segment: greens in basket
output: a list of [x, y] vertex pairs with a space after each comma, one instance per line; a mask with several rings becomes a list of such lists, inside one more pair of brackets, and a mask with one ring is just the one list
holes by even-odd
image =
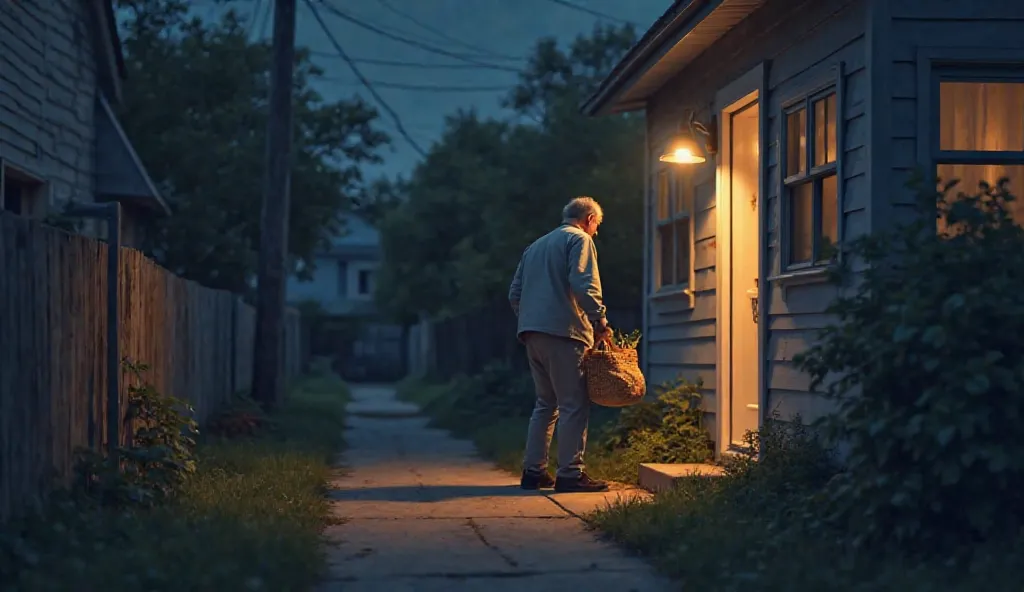
[[628, 334], [614, 329], [612, 337], [613, 342], [617, 347], [625, 349], [636, 349], [641, 338], [641, 334], [640, 330], [635, 330], [629, 333]]

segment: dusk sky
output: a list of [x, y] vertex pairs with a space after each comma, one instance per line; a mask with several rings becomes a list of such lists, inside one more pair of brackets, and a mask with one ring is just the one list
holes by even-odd
[[[412, 137], [426, 150], [439, 136], [445, 116], [460, 108], [475, 108], [483, 115], [502, 116], [500, 101], [508, 87], [517, 81], [516, 71], [540, 37], [553, 36], [566, 44], [579, 34], [589, 32], [596, 23], [630, 21], [642, 32], [671, 5], [670, 0], [571, 0], [572, 4], [619, 19], [612, 22], [551, 0], [323, 0], [316, 0], [321, 14], [345, 52], [355, 59], [365, 77], [376, 84], [377, 93], [393, 108]], [[306, 5], [299, 1], [297, 45], [311, 47], [329, 79], [320, 90], [330, 100], [357, 93], [371, 103], [375, 102], [340, 56]], [[385, 155], [385, 164], [367, 169], [367, 177], [410, 173], [420, 156], [398, 134], [392, 119], [379, 107], [382, 126], [394, 137], [393, 146]], [[270, 38], [273, 0], [240, 0], [232, 5], [253, 21], [253, 36]], [[330, 7], [383, 32], [473, 60], [447, 56], [389, 38], [331, 12]]]

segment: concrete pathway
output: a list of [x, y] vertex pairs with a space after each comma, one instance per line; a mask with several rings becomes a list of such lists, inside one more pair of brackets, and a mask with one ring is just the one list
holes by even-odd
[[348, 450], [342, 463], [349, 472], [332, 484], [333, 513], [345, 523], [328, 528], [330, 575], [320, 590], [405, 592], [529, 590], [535, 592], [572, 590], [630, 592], [656, 592], [678, 588], [657, 576], [647, 564], [598, 539], [577, 516], [603, 505], [609, 497], [636, 494], [627, 490], [605, 494], [558, 494], [521, 491], [517, 480], [476, 456], [470, 444], [428, 427], [416, 408], [396, 400], [392, 389], [384, 387], [355, 387], [349, 410], [347, 438]]

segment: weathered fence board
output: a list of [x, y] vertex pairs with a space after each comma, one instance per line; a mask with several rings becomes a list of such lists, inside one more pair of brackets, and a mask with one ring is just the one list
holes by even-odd
[[[21, 218], [0, 213], [0, 520], [40, 498], [54, 486], [67, 482], [73, 472], [74, 452], [77, 447], [101, 448], [106, 438], [107, 332], [107, 245], [98, 241], [67, 233]], [[122, 248], [120, 255], [119, 294], [119, 355], [151, 366], [144, 378], [163, 392], [185, 399], [195, 407], [198, 421], [203, 422], [236, 392], [251, 387], [255, 310], [232, 293], [206, 288], [171, 274], [134, 249]], [[286, 371], [291, 378], [301, 369], [299, 312], [290, 309], [287, 320]], [[121, 404], [123, 412], [130, 378], [121, 383]]]

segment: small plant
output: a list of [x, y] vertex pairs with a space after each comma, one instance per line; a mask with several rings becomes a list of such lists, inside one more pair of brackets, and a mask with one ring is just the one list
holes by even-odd
[[635, 330], [629, 333], [627, 333], [617, 330], [613, 330], [612, 341], [619, 349], [637, 349], [642, 335], [639, 330]]
[[655, 387], [656, 399], [622, 409], [616, 422], [604, 433], [601, 444], [606, 451], [619, 451], [629, 457], [630, 462], [704, 462], [711, 455], [710, 440], [703, 422], [703, 413], [701, 409], [702, 381], [692, 383], [680, 378]]
[[236, 395], [233, 403], [210, 420], [206, 428], [206, 433], [213, 436], [230, 439], [244, 437], [253, 437], [271, 426], [268, 416], [258, 404], [246, 395]]
[[130, 445], [119, 447], [114, 458], [89, 449], [79, 449], [77, 468], [81, 493], [102, 503], [118, 504], [153, 505], [169, 497], [196, 469], [195, 451], [198, 429], [191, 406], [177, 398], [161, 393], [151, 384], [145, 381], [143, 375], [149, 366], [126, 359], [122, 362], [123, 371], [135, 382], [128, 387], [128, 403], [122, 426], [132, 434]]

